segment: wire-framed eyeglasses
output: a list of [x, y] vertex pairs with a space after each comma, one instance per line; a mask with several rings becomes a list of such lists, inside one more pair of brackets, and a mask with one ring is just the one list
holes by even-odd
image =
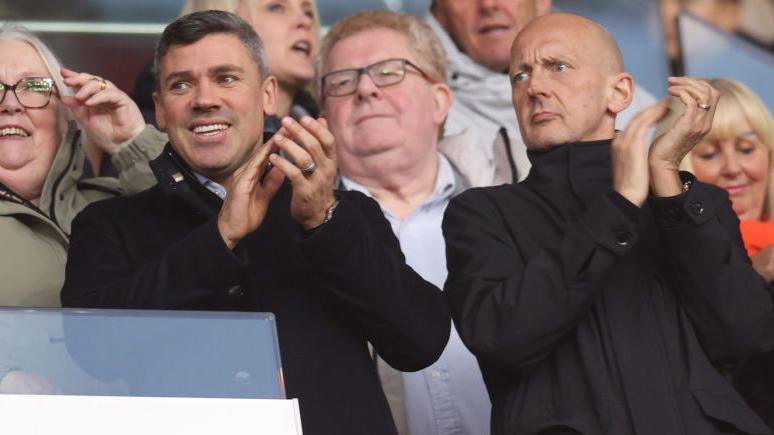
[[399, 58], [377, 62], [364, 67], [358, 68], [340, 70], [331, 72], [322, 77], [321, 84], [324, 95], [332, 97], [341, 97], [351, 95], [356, 92], [361, 75], [367, 74], [377, 87], [383, 87], [395, 85], [403, 81], [407, 73], [411, 71], [406, 68], [409, 66], [424, 78], [432, 82], [425, 72], [407, 59]]
[[19, 102], [23, 107], [33, 109], [42, 108], [48, 105], [50, 99], [56, 88], [54, 80], [50, 78], [33, 77], [21, 78], [16, 84], [11, 85], [0, 82], [0, 91], [2, 95], [0, 98], [0, 105], [4, 101], [9, 91], [13, 92]]

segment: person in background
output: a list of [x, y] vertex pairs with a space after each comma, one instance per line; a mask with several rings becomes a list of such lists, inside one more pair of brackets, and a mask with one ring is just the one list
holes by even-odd
[[[770, 112], [758, 96], [744, 84], [728, 78], [716, 78], [708, 82], [720, 92], [720, 101], [717, 107], [712, 129], [682, 162], [682, 168], [693, 173], [699, 181], [719, 186], [729, 192], [734, 210], [741, 221], [740, 227], [745, 246], [756, 270], [770, 282], [774, 282], [774, 217], [772, 213], [774, 205], [774, 179], [772, 172], [774, 149], [774, 120]], [[681, 112], [676, 107], [671, 117], [664, 121], [667, 123]]]
[[[433, 0], [426, 20], [440, 38], [448, 57], [447, 79], [456, 98], [445, 127], [446, 135], [466, 135], [468, 140], [445, 143], [441, 149], [450, 160], [457, 165], [474, 186], [486, 186], [523, 180], [528, 174], [530, 165], [510, 98], [510, 83], [508, 75], [510, 46], [521, 29], [535, 18], [551, 12], [553, 0]], [[633, 104], [618, 117], [617, 124], [621, 127], [626, 125], [635, 113], [656, 100], [646, 91], [636, 88]]]
[[[63, 285], [72, 219], [88, 204], [98, 200], [145, 189], [155, 182], [147, 163], [161, 152], [160, 134], [151, 127], [146, 127], [137, 108], [130, 98], [108, 81], [92, 75], [64, 69], [51, 51], [38, 37], [19, 25], [7, 24], [0, 28], [0, 135], [0, 276], [0, 306], [29, 307], [59, 307], [59, 291]], [[51, 393], [57, 391], [46, 379], [17, 365], [13, 351], [26, 352], [27, 348], [0, 348], [0, 393]], [[118, 170], [118, 178], [91, 178], [84, 174], [90, 166], [85, 153], [87, 146], [105, 152]], [[0, 342], [14, 330], [0, 330]], [[50, 338], [42, 331], [37, 337]], [[24, 331], [34, 337], [37, 331]]]
[[770, 0], [660, 0], [660, 4], [666, 48], [674, 73], [681, 73], [681, 45], [679, 37], [678, 18], [681, 13], [687, 12], [727, 32], [736, 34], [774, 52], [774, 28], [771, 24], [774, 20], [774, 3]]
[[[63, 69], [56, 57], [35, 35], [18, 25], [8, 24], [0, 28], [0, 52], [5, 53], [0, 62], [0, 241], [0, 283], [0, 306], [59, 307], [59, 291], [64, 280], [64, 271], [72, 220], [86, 205], [100, 199], [143, 190], [155, 182], [146, 163], [159, 154], [163, 145], [154, 129], [146, 126], [135, 104], [109, 81], [92, 75]], [[88, 164], [83, 150], [88, 147], [99, 149], [112, 156], [112, 161], [119, 170], [118, 178], [83, 178]]]
[[[720, 96], [711, 130], [683, 160], [682, 169], [693, 172], [698, 180], [719, 186], [728, 192], [735, 212], [740, 220], [741, 235], [755, 270], [771, 284], [774, 280], [774, 194], [772, 170], [774, 151], [774, 121], [770, 112], [757, 95], [741, 82], [726, 78], [716, 78], [708, 81], [719, 92]], [[774, 427], [774, 353], [769, 352], [751, 357], [733, 371], [734, 383], [751, 405], [770, 425]], [[679, 114], [680, 110], [674, 110], [668, 122]]]
[[[358, 13], [335, 24], [324, 38], [318, 65], [319, 89], [318, 96], [323, 114], [336, 141], [342, 188], [363, 193], [376, 199], [397, 237], [408, 264], [425, 279], [442, 289], [446, 277], [445, 245], [441, 231], [442, 216], [450, 199], [468, 186], [467, 181], [438, 149], [445, 119], [452, 102], [452, 94], [446, 82], [446, 55], [434, 32], [417, 17], [401, 13], [381, 11]], [[439, 360], [427, 368], [416, 372], [397, 373], [378, 358], [379, 372], [400, 434], [479, 435], [488, 432], [491, 407], [476, 360], [462, 343], [453, 327], [449, 341]]]
[[299, 399], [305, 435], [351, 434], [391, 435], [396, 432], [367, 345], [370, 341], [384, 359], [401, 370], [417, 371], [439, 358], [449, 337], [450, 317], [442, 292], [407, 266], [398, 242], [375, 201], [358, 192], [333, 190], [336, 173], [336, 144], [324, 119], [283, 117], [282, 128], [266, 144], [263, 140], [263, 114], [275, 112], [277, 81], [269, 73], [261, 40], [249, 24], [230, 12], [204, 11], [185, 15], [166, 27], [157, 46], [155, 59], [158, 88], [154, 95], [158, 122], [168, 130], [170, 143], [151, 165], [159, 184], [136, 195], [101, 202], [86, 208], [75, 220], [62, 300], [66, 307], [264, 311], [275, 314], [287, 396]]
[[[320, 45], [319, 28], [319, 14], [315, 0], [188, 0], [182, 8], [181, 16], [197, 11], [212, 10], [220, 10], [235, 13], [250, 24], [259, 35], [265, 45], [270, 73], [276, 77], [278, 82], [277, 111], [276, 115], [267, 117], [264, 127], [268, 134], [275, 132], [280, 128], [279, 121], [283, 116], [290, 116], [297, 120], [306, 115], [316, 117], [319, 113], [316, 103], [308, 90], [314, 76], [313, 59], [316, 55]], [[132, 95], [140, 106], [147, 121], [154, 122], [154, 108], [151, 96], [154, 89], [154, 76], [149, 63], [138, 78]]]
[[753, 270], [742, 246], [737, 219], [725, 191], [678, 170], [683, 157], [710, 131], [719, 93], [702, 79], [670, 77], [668, 94], [679, 99], [685, 110], [670, 128], [650, 142], [648, 131], [669, 111], [666, 101], [652, 106], [636, 116], [624, 131], [615, 131], [615, 117], [631, 103], [634, 86], [614, 37], [598, 23], [573, 14], [549, 14], [533, 20], [517, 35], [511, 54], [512, 99], [533, 167], [522, 183], [468, 190], [451, 201], [443, 222], [449, 274], [445, 290], [457, 331], [478, 359], [493, 403], [492, 434], [596, 434], [677, 434], [772, 433], [720, 371], [720, 367], [774, 347], [774, 307], [765, 280]]

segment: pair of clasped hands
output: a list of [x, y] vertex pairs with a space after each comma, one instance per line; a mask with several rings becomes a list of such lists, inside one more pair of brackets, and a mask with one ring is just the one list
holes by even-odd
[[668, 130], [656, 138], [648, 148], [647, 139], [650, 128], [668, 115], [670, 100], [666, 99], [645, 109], [632, 119], [625, 131], [618, 132], [613, 141], [611, 154], [613, 171], [613, 185], [615, 190], [635, 205], [642, 206], [650, 193], [658, 197], [667, 197], [679, 195], [683, 192], [683, 184], [679, 175], [680, 162], [703, 137], [711, 130], [713, 117], [719, 98], [719, 92], [705, 81], [687, 77], [670, 77], [668, 93], [679, 100], [684, 105], [684, 112]]
[[[271, 201], [287, 176], [292, 186], [291, 215], [306, 231], [316, 228], [326, 220], [328, 211], [336, 201], [333, 191], [333, 185], [337, 169], [335, 155], [335, 142], [324, 118], [303, 117], [299, 122], [287, 117], [282, 120], [282, 127], [267, 143], [256, 148], [246, 163], [234, 172], [228, 195], [219, 213], [218, 228], [227, 247], [232, 250], [239, 241], [258, 228], [263, 221]], [[119, 151], [145, 128], [145, 123], [139, 110], [131, 98], [111, 82], [94, 75], [63, 69], [62, 74], [65, 84], [73, 89], [74, 95], [60, 98], [68, 106], [85, 133], [84, 147], [98, 147], [112, 155]], [[293, 162], [279, 155], [278, 150], [283, 151]], [[272, 163], [271, 169], [267, 169], [267, 161]]]
[[[258, 228], [265, 217], [272, 199], [282, 185], [286, 176], [292, 185], [292, 197], [290, 207], [291, 216], [306, 230], [315, 229], [327, 220], [328, 211], [337, 201], [332, 190], [337, 169], [334, 138], [324, 118], [316, 119], [306, 116], [297, 121], [289, 117], [283, 118], [280, 130], [265, 144], [256, 149], [245, 164], [235, 171], [229, 192], [218, 217], [218, 228], [223, 239], [229, 249], [233, 249], [240, 240]], [[292, 162], [279, 154], [280, 149]]]

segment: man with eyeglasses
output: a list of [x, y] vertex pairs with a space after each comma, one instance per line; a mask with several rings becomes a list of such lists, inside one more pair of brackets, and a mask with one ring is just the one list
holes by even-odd
[[299, 399], [304, 434], [394, 435], [395, 429], [365, 342], [371, 342], [390, 363], [404, 370], [420, 370], [438, 358], [448, 338], [450, 318], [441, 292], [406, 265], [397, 241], [375, 202], [358, 192], [335, 192], [333, 186], [336, 173], [335, 143], [323, 120], [283, 118], [281, 129], [265, 145], [262, 139], [264, 113], [275, 113], [277, 82], [268, 72], [263, 45], [253, 28], [235, 15], [221, 11], [201, 11], [180, 18], [165, 28], [155, 51], [157, 88], [154, 94], [157, 120], [171, 139], [161, 156], [150, 164], [160, 184], [137, 195], [88, 207], [75, 222], [62, 301], [65, 306], [78, 307], [268, 311], [276, 316], [287, 397]]
[[[398, 238], [408, 264], [424, 278], [442, 288], [446, 276], [445, 247], [441, 231], [441, 220], [449, 200], [468, 186], [468, 182], [437, 148], [452, 99], [451, 92], [445, 82], [445, 54], [436, 36], [422, 21], [410, 15], [381, 11], [359, 13], [334, 25], [323, 40], [318, 68], [320, 102], [322, 111], [336, 140], [342, 188], [361, 192], [376, 199]], [[448, 345], [438, 361], [426, 369], [413, 373], [398, 373], [378, 359], [379, 370], [400, 434], [479, 435], [488, 432], [490, 405], [476, 360], [461, 342], [456, 332], [452, 331]]]

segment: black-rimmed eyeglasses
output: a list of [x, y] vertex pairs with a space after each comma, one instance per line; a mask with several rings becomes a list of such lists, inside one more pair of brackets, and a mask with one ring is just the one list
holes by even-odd
[[10, 85], [0, 82], [0, 92], [2, 92], [2, 97], [0, 97], [0, 105], [4, 101], [9, 90], [13, 92], [19, 102], [23, 107], [32, 109], [45, 107], [49, 103], [50, 98], [56, 87], [53, 79], [49, 78], [30, 77], [20, 79], [16, 84]]
[[421, 69], [411, 62], [405, 59], [399, 58], [381, 61], [364, 67], [334, 71], [322, 77], [321, 84], [324, 95], [332, 97], [340, 97], [350, 95], [356, 92], [361, 75], [367, 74], [377, 87], [383, 87], [395, 85], [403, 81], [408, 71], [406, 67], [408, 65], [419, 74], [427, 80], [432, 81]]

